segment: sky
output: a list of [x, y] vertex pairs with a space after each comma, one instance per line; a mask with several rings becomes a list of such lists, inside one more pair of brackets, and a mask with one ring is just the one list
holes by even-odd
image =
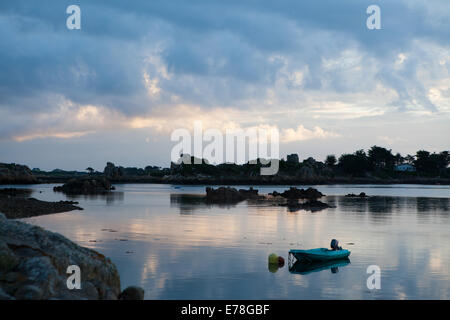
[[[83, 170], [89, 166], [101, 171], [109, 160], [118, 165], [143, 167], [147, 165], [169, 166], [171, 150], [176, 143], [170, 140], [171, 133], [178, 128], [192, 129], [194, 121], [202, 121], [203, 127], [224, 131], [230, 128], [277, 128], [280, 133], [280, 157], [297, 152], [302, 160], [310, 156], [322, 161], [327, 154], [342, 154], [379, 145], [404, 154], [413, 154], [418, 150], [441, 151], [450, 149], [450, 2], [446, 0], [318, 0], [314, 1], [284, 0], [163, 0], [140, 0], [38, 1], [6, 0], [0, 2], [0, 162], [13, 162], [48, 170], [56, 168]], [[81, 30], [68, 30], [66, 7], [74, 4], [81, 8]], [[368, 6], [378, 4], [381, 12], [381, 30], [369, 30], [366, 25]]]

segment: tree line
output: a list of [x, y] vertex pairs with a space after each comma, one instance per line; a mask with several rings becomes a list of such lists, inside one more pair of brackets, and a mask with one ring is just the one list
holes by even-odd
[[426, 176], [447, 176], [449, 173], [448, 167], [450, 159], [449, 151], [443, 151], [439, 153], [422, 150], [417, 151], [415, 155], [409, 155], [403, 156], [399, 153], [393, 154], [392, 150], [377, 146], [372, 146], [367, 153], [363, 150], [358, 150], [351, 154], [343, 154], [337, 159], [335, 155], [328, 155], [325, 160], [325, 164], [329, 167], [338, 169], [347, 174], [358, 176], [362, 176], [370, 172], [387, 173], [385, 174], [393, 173], [396, 166], [403, 164], [409, 164], [415, 167], [416, 174]]

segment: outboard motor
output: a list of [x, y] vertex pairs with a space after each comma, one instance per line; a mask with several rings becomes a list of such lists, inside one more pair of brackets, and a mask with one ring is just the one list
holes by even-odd
[[332, 250], [342, 250], [342, 248], [337, 245], [339, 244], [338, 240], [334, 239], [333, 240], [332, 238], [331, 243], [330, 245]]

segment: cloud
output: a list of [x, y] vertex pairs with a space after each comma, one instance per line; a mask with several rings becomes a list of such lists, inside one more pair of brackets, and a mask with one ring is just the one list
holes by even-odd
[[394, 129], [405, 121], [415, 122], [424, 117], [428, 119], [450, 118], [450, 8], [445, 0], [431, 1], [420, 0], [378, 1], [382, 14], [382, 30], [370, 31], [365, 27], [366, 9], [373, 1], [338, 1], [251, 0], [157, 1], [135, 0], [131, 5], [119, 0], [76, 1], [82, 9], [82, 30], [70, 31], [65, 27], [66, 7], [74, 2], [45, 0], [37, 2], [18, 0], [0, 2], [0, 71], [0, 140], [28, 141], [50, 137], [78, 137], [89, 134], [151, 127], [156, 135], [189, 120], [203, 119], [213, 126], [237, 125], [242, 126], [272, 125], [287, 133], [285, 141], [302, 141], [303, 137], [334, 138], [333, 133], [343, 132], [357, 121], [375, 125], [381, 121], [393, 121], [391, 135], [402, 134]]
[[379, 140], [383, 143], [389, 146], [395, 143], [396, 142], [404, 142], [405, 140], [406, 139], [395, 137], [383, 136], [379, 136], [378, 139]]
[[[289, 99], [295, 99], [297, 94], [308, 95], [320, 89], [324, 94], [338, 92], [369, 92], [377, 85], [393, 88], [400, 97], [391, 104], [404, 109], [414, 100], [418, 106], [434, 111], [438, 108], [426, 96], [426, 88], [415, 75], [417, 68], [435, 61], [426, 50], [431, 44], [448, 53], [448, 23], [444, 19], [437, 25], [426, 18], [437, 11], [434, 5], [423, 2], [381, 1], [384, 30], [370, 33], [365, 28], [365, 0], [356, 4], [322, 0], [312, 4], [295, 1], [283, 1], [275, 6], [271, 1], [246, 2], [236, 1], [202, 1], [194, 3], [182, 1], [162, 2], [135, 1], [132, 6], [125, 6], [119, 1], [81, 1], [83, 24], [82, 31], [68, 31], [62, 22], [65, 17], [65, 0], [56, 4], [52, 1], [44, 1], [36, 4], [25, 1], [3, 3], [0, 18], [0, 37], [4, 46], [8, 48], [0, 53], [2, 72], [0, 83], [2, 94], [1, 108], [34, 110], [48, 106], [38, 98], [46, 94], [58, 94], [77, 103], [101, 104], [128, 114], [141, 114], [156, 106], [173, 105], [175, 100], [207, 107], [230, 106], [244, 108], [253, 103], [264, 103], [275, 89]], [[418, 53], [405, 61], [409, 64], [401, 71], [393, 67], [398, 54], [407, 54], [412, 51]], [[149, 96], [149, 84], [158, 95]], [[21, 100], [31, 98], [36, 101], [32, 104]]]
[[282, 130], [281, 141], [284, 142], [288, 142], [301, 141], [313, 139], [335, 138], [341, 136], [338, 134], [326, 131], [316, 125], [313, 130], [307, 129], [302, 125], [300, 125], [295, 129], [290, 128]]
[[69, 139], [99, 132], [120, 130], [124, 129], [135, 130], [146, 129], [154, 135], [170, 136], [173, 131], [180, 128], [185, 128], [192, 131], [195, 123], [199, 121], [205, 129], [217, 129], [225, 133], [229, 130], [242, 130], [255, 129], [278, 130], [280, 134], [280, 141], [285, 143], [315, 139], [338, 138], [340, 135], [323, 129], [317, 126], [312, 129], [308, 129], [299, 124], [296, 128], [286, 128], [282, 121], [274, 120], [271, 113], [258, 110], [243, 110], [228, 108], [219, 108], [204, 110], [199, 106], [183, 105], [171, 108], [157, 108], [145, 116], [131, 116], [111, 110], [102, 106], [84, 105], [79, 105], [67, 100], [61, 100], [58, 109], [29, 118], [29, 129], [20, 129], [18, 134], [11, 132], [10, 136], [14, 141], [21, 142], [35, 139], [50, 138]]

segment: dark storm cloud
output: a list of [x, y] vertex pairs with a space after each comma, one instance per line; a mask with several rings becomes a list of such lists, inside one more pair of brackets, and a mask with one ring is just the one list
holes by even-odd
[[[101, 105], [131, 115], [144, 114], [155, 106], [170, 105], [171, 97], [175, 96], [184, 103], [198, 104], [204, 107], [219, 105], [245, 107], [240, 101], [264, 97], [273, 85], [283, 67], [293, 68], [307, 66], [308, 71], [303, 80], [302, 89], [340, 92], [370, 91], [377, 80], [397, 92], [399, 97], [396, 106], [402, 108], [414, 99], [427, 109], [436, 111], [436, 107], [429, 101], [416, 71], [421, 62], [422, 55], [409, 60], [407, 68], [402, 71], [392, 70], [392, 63], [400, 52], [414, 49], [414, 39], [422, 39], [448, 48], [450, 39], [450, 23], [448, 19], [433, 19], [431, 14], [438, 11], [449, 12], [449, 8], [438, 9], [447, 2], [435, 1], [335, 1], [331, 0], [311, 1], [241, 1], [179, 1], [117, 1], [18, 1], [0, 2], [0, 108], [14, 112], [36, 113], [58, 107], [57, 95], [78, 104]], [[334, 59], [345, 49], [356, 50], [360, 54], [362, 71], [341, 66], [328, 70], [323, 69], [323, 59]], [[71, 4], [80, 4], [82, 12], [82, 31], [70, 31], [65, 28], [66, 7]], [[366, 28], [366, 7], [374, 2], [382, 8], [382, 30], [373, 32]], [[151, 79], [157, 79], [161, 94], [153, 99], [149, 98], [143, 75], [145, 71]], [[162, 76], [161, 68], [165, 69], [169, 76]], [[8, 120], [4, 118], [1, 126], [8, 126]], [[159, 58], [156, 62], [148, 57]]]

